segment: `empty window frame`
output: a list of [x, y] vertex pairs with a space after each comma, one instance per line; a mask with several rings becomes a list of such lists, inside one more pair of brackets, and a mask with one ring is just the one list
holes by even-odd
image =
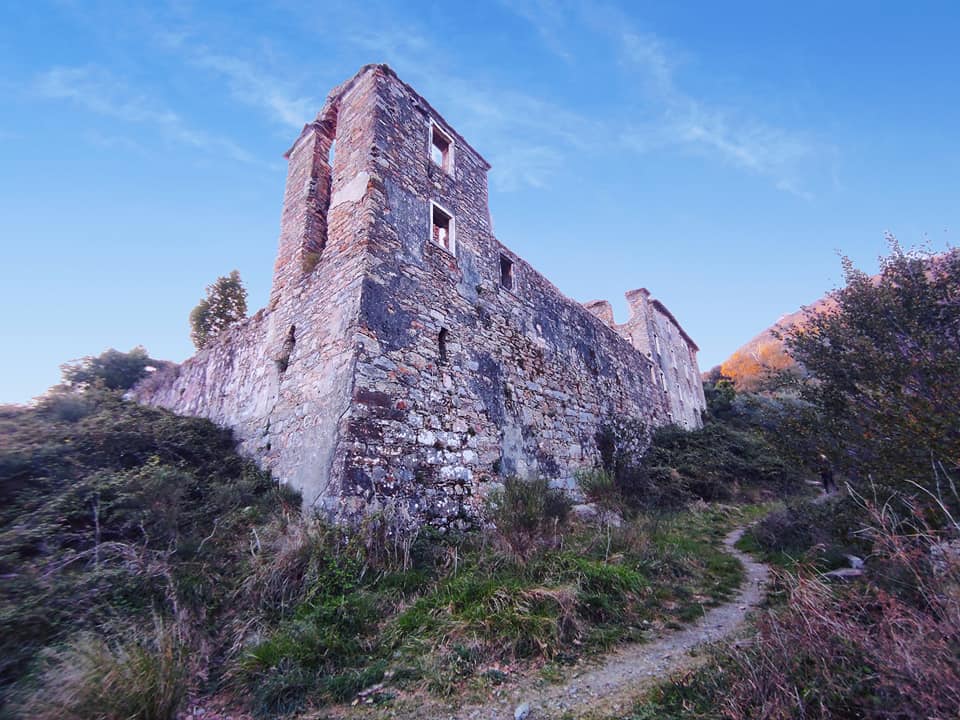
[[514, 287], [513, 262], [506, 256], [502, 254], [500, 256], [500, 283], [503, 288], [513, 291]]
[[453, 215], [435, 203], [431, 201], [431, 240], [453, 254], [456, 252], [455, 235], [455, 220]]
[[448, 173], [452, 173], [453, 169], [453, 151], [454, 147], [452, 137], [444, 131], [435, 123], [431, 123], [430, 130], [430, 157], [433, 163], [439, 166]]

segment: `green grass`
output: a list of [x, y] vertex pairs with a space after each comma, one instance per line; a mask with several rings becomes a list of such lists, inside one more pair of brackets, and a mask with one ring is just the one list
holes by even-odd
[[713, 507], [638, 516], [617, 527], [567, 522], [567, 505], [544, 482], [513, 481], [495, 516], [498, 530], [453, 537], [425, 530], [407, 547], [381, 523], [379, 536], [371, 527], [348, 530], [301, 518], [270, 478], [234, 453], [232, 436], [209, 423], [142, 408], [109, 393], [93, 392], [36, 409], [0, 409], [0, 496], [0, 567], [11, 579], [0, 588], [0, 689], [43, 694], [37, 680], [43, 651], [83, 637], [111, 652], [143, 645], [131, 630], [155, 615], [176, 630], [193, 691], [233, 691], [261, 716], [275, 717], [326, 703], [347, 701], [376, 683], [448, 694], [504, 681], [501, 661], [517, 667], [549, 663], [556, 668], [626, 640], [641, 640], [654, 629], [688, 623], [728, 596], [741, 580], [741, 569], [719, 546], [730, 527], [751, 520], [753, 510]]
[[[562, 531], [562, 543], [541, 546], [522, 561], [476, 535], [458, 540], [456, 570], [437, 560], [439, 551], [412, 569], [352, 575], [329, 557], [312, 563], [317, 573], [304, 601], [241, 659], [239, 676], [262, 715], [280, 714], [305, 707], [308, 700], [334, 702], [348, 699], [364, 688], [388, 677], [391, 686], [422, 687], [442, 696], [493, 685], [505, 679], [497, 663], [546, 662], [545, 668], [558, 668], [580, 655], [603, 651], [624, 640], [641, 640], [652, 627], [678, 627], [698, 619], [710, 607], [729, 598], [744, 577], [739, 563], [722, 549], [721, 540], [731, 528], [753, 518], [762, 508], [704, 508], [654, 517], [641, 516], [609, 530], [588, 525], [569, 526]], [[339, 555], [355, 557], [342, 548]]]
[[621, 720], [720, 720], [724, 717], [717, 705], [718, 698], [722, 697], [724, 679], [721, 668], [711, 664], [660, 684], [635, 703], [631, 713]]

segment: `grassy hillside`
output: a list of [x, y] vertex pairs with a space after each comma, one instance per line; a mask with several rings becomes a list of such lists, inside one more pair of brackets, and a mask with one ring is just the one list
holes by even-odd
[[[425, 529], [415, 536], [397, 534], [388, 511], [370, 518], [362, 528], [335, 528], [299, 513], [299, 500], [277, 487], [270, 477], [236, 454], [231, 434], [200, 419], [184, 418], [127, 402], [94, 379], [80, 387], [60, 388], [32, 408], [7, 407], [0, 410], [0, 672], [6, 715], [42, 718], [170, 718], [188, 697], [215, 695], [266, 718], [351, 699], [364, 688], [385, 681], [392, 693], [418, 690], [444, 694], [493, 686], [531, 664], [565, 663], [667, 625], [684, 624], [727, 596], [740, 581], [739, 565], [720, 550], [719, 539], [742, 515], [732, 509], [708, 511], [702, 500], [778, 494], [791, 475], [756, 435], [715, 425], [691, 434], [674, 429], [656, 434], [646, 463], [621, 451], [633, 445], [622, 425], [609, 446], [610, 469], [592, 474], [600, 512], [586, 520], [573, 517], [569, 500], [540, 480], [509, 479], [490, 507], [490, 525], [456, 536]], [[695, 477], [696, 465], [712, 468]]]
[[55, 393], [33, 408], [7, 407], [0, 409], [0, 640], [0, 681], [5, 698], [15, 682], [27, 689], [52, 650], [77, 637], [92, 651], [91, 636], [114, 646], [150, 646], [157, 628], [163, 642], [176, 635], [178, 646], [192, 647], [191, 670], [203, 671], [220, 651], [217, 627], [245, 575], [251, 531], [300, 502], [277, 488], [269, 476], [235, 454], [231, 434], [203, 420], [183, 418], [123, 401], [111, 390], [90, 390], [84, 393]]

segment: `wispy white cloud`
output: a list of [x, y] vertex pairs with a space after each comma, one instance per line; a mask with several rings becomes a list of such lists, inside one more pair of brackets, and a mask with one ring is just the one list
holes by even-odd
[[566, 23], [567, 9], [562, 5], [554, 0], [500, 0], [500, 4], [528, 22], [534, 29], [545, 48], [558, 57], [569, 63], [574, 62], [575, 58], [573, 53], [568, 48], [562, 36]]
[[366, 49], [375, 50], [434, 104], [491, 163], [491, 183], [499, 191], [510, 192], [526, 188], [549, 187], [552, 177], [562, 168], [566, 153], [588, 149], [601, 133], [602, 123], [540, 97], [472, 77], [471, 81], [445, 68], [449, 66], [438, 58], [438, 49], [429, 43], [418, 27], [408, 25], [385, 30], [357, 29], [346, 34], [351, 42]]
[[[836, 151], [814, 140], [806, 133], [764, 122], [748, 107], [732, 102], [729, 108], [705, 101], [684, 89], [679, 79], [679, 72], [687, 58], [684, 53], [653, 33], [641, 31], [616, 5], [597, 3], [582, 5], [561, 5], [553, 0], [504, 0], [505, 4], [534, 25], [539, 34], [549, 29], [551, 38], [559, 42], [561, 22], [558, 15], [566, 13], [568, 29], [595, 33], [607, 38], [616, 49], [619, 65], [632, 81], [638, 115], [645, 117], [643, 121], [627, 121], [620, 124], [619, 134], [625, 145], [636, 152], [645, 153], [655, 149], [686, 148], [713, 155], [743, 170], [769, 178], [777, 188], [807, 199], [813, 194], [804, 187], [803, 179], [810, 167]], [[542, 5], [550, 6], [544, 20], [536, 12]]]
[[626, 146], [640, 153], [671, 147], [685, 148], [713, 155], [738, 168], [769, 178], [777, 188], [809, 200], [814, 195], [803, 187], [803, 175], [808, 167], [819, 160], [822, 153], [829, 151], [800, 133], [786, 130], [744, 118], [730, 115], [721, 110], [706, 107], [699, 103], [689, 101], [649, 123], [630, 125], [621, 132], [621, 139]]
[[107, 150], [121, 150], [147, 156], [148, 152], [143, 145], [131, 138], [119, 135], [104, 133], [92, 130], [85, 133], [84, 137], [91, 144]]
[[34, 81], [34, 91], [40, 97], [51, 100], [67, 100], [91, 112], [128, 123], [152, 126], [161, 132], [166, 139], [207, 152], [224, 155], [240, 162], [259, 164], [255, 157], [229, 139], [190, 127], [178, 114], [141, 92], [132, 89], [129, 85], [102, 68], [94, 65], [74, 67], [55, 67], [39, 75]]
[[641, 126], [629, 125], [622, 135], [626, 143], [641, 153], [657, 147], [672, 146], [690, 148], [713, 155], [743, 170], [769, 178], [776, 188], [807, 200], [814, 196], [804, 185], [803, 177], [811, 164], [829, 151], [805, 133], [764, 122], [744, 107], [723, 107], [701, 100], [683, 89], [677, 77], [677, 69], [681, 64], [661, 40], [652, 35], [637, 33], [624, 18], [618, 18], [615, 24], [606, 28], [607, 32], [618, 38], [622, 60], [635, 74], [648, 106], [659, 108], [653, 121]]
[[551, 177], [559, 170], [563, 163], [563, 155], [554, 148], [543, 146], [523, 146], [504, 152], [498, 152], [491, 156], [490, 161], [493, 166], [492, 181], [495, 188], [503, 192], [512, 192], [524, 187], [543, 188], [549, 186]]
[[262, 111], [271, 119], [291, 128], [299, 129], [308, 121], [320, 106], [317, 99], [298, 92], [294, 84], [266, 71], [257, 64], [243, 57], [217, 51], [205, 44], [193, 42], [188, 34], [181, 32], [157, 31], [156, 38], [160, 44], [179, 53], [183, 60], [194, 67], [207, 71], [226, 80], [231, 95], [238, 101]]

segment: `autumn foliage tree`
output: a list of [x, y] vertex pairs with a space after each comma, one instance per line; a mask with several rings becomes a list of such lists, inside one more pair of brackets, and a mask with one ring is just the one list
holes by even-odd
[[220, 277], [211, 285], [206, 288], [206, 297], [190, 312], [191, 338], [197, 349], [201, 349], [224, 329], [245, 317], [247, 310], [246, 301], [247, 293], [237, 270], [233, 270], [229, 275]]
[[777, 382], [782, 373], [798, 371], [797, 363], [785, 350], [782, 343], [774, 336], [758, 341], [750, 347], [737, 351], [722, 364], [721, 371], [724, 376], [733, 380], [739, 390], [752, 392], [762, 390]]

